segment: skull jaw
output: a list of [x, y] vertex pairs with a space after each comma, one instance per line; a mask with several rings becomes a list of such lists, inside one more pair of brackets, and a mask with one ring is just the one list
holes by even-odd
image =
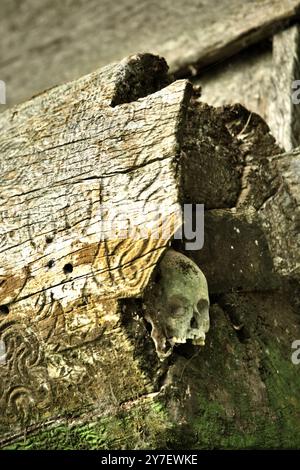
[[189, 339], [193, 345], [200, 346], [204, 346], [206, 336], [204, 332], [194, 331], [187, 334], [183, 336], [174, 336], [176, 335], [166, 337], [162, 331], [154, 325], [153, 326], [151, 336], [154, 341], [157, 354], [160, 361], [164, 361], [166, 359], [172, 354], [174, 346], [180, 344], [186, 344]]
[[199, 310], [196, 305], [183, 306], [182, 309], [183, 313], [180, 317], [176, 317], [168, 315], [168, 309], [166, 312], [164, 320], [164, 331], [167, 337], [167, 341], [171, 344], [172, 348], [177, 344], [183, 344], [190, 340], [194, 346], [205, 346], [206, 333], [209, 331], [210, 324], [209, 313], [209, 301], [203, 300], [203, 304], [201, 309]]
[[[163, 315], [159, 315], [154, 322], [150, 315], [146, 314], [146, 320], [149, 321], [152, 327], [151, 336], [155, 344], [156, 351], [160, 361], [163, 361], [171, 355], [176, 344], [186, 344], [189, 339], [194, 346], [205, 346], [206, 333], [209, 331], [209, 313], [204, 316], [208, 318], [203, 321], [203, 316], [198, 313], [197, 318], [198, 327], [189, 327], [191, 320], [195, 315], [195, 311], [192, 315], [187, 315], [188, 321], [181, 322], [173, 318], [167, 322], [161, 321], [164, 317]], [[157, 321], [159, 317], [160, 321]]]
[[193, 345], [201, 346], [205, 346], [205, 336], [204, 338], [200, 337], [201, 338], [193, 339], [192, 341]]
[[178, 337], [174, 336], [170, 338], [168, 338], [169, 343], [173, 346], [177, 344], [185, 344], [190, 339], [193, 345], [204, 346], [205, 344], [205, 340], [206, 336], [205, 333], [197, 333], [197, 335], [195, 334], [188, 334], [184, 337]]

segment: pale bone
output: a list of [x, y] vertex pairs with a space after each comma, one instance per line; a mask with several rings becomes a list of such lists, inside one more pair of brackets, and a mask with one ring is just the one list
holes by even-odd
[[144, 301], [145, 318], [152, 326], [151, 336], [154, 342], [158, 356], [163, 359], [171, 354], [174, 344], [185, 343], [190, 340], [197, 345], [204, 345], [206, 334], [210, 327], [209, 314], [209, 296], [206, 278], [198, 266], [186, 256], [170, 248], [166, 252], [159, 264], [156, 278], [145, 294]]

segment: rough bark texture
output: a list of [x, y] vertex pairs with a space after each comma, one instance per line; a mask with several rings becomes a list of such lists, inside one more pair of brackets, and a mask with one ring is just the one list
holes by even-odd
[[200, 0], [190, 0], [184, 4], [184, 14], [182, 14], [182, 2], [178, 0], [164, 0], [160, 2], [152, 0], [126, 0], [116, 3], [109, 0], [72, 0], [68, 1], [48, 0], [42, 3], [37, 0], [25, 0], [21, 1], [2, 0], [0, 26], [2, 34], [1, 45], [0, 77], [7, 82], [7, 97], [9, 105], [17, 103], [48, 87], [77, 78], [98, 68], [132, 53], [149, 51], [163, 55], [167, 59], [172, 71], [182, 76], [193, 73], [203, 67], [233, 55], [247, 46], [271, 35], [299, 15], [299, 0]]
[[[168, 83], [165, 60], [142, 54], [112, 65], [79, 80], [51, 90], [3, 114], [0, 120], [1, 178], [1, 314], [0, 333], [7, 355], [0, 365], [1, 446], [19, 448], [128, 448], [293, 447], [299, 445], [300, 433], [298, 415], [300, 390], [297, 367], [290, 360], [292, 341], [300, 337], [299, 308], [296, 295], [291, 296], [289, 289], [292, 281], [294, 295], [299, 285], [299, 185], [297, 173], [300, 152], [287, 155], [277, 146], [263, 120], [240, 105], [216, 109], [202, 103], [185, 80]], [[207, 239], [203, 252], [187, 252], [200, 266], [208, 278], [211, 296], [211, 329], [206, 346], [202, 348], [188, 344], [176, 347], [172, 356], [162, 362], [158, 360], [143, 313], [142, 293], [151, 286], [159, 259], [170, 242], [181, 251], [185, 245], [171, 239], [175, 229], [181, 224], [180, 209], [184, 202], [198, 202], [207, 205], [206, 220]], [[142, 239], [112, 237], [105, 229], [109, 214], [102, 209], [107, 205], [123, 217], [125, 212], [138, 229], [144, 228], [149, 214], [151, 222], [156, 221], [157, 205], [163, 209], [162, 219], [170, 231], [167, 239], [158, 231], [157, 237], [147, 235]], [[278, 210], [284, 206], [278, 230]], [[20, 440], [25, 431], [28, 437]]]

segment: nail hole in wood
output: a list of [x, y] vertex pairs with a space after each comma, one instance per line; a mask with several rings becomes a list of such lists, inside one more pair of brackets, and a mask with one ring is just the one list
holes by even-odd
[[73, 269], [73, 265], [71, 263], [67, 263], [64, 267], [63, 270], [65, 274], [67, 274], [72, 273]]
[[9, 314], [9, 309], [8, 305], [0, 305], [0, 312], [1, 314], [5, 314], [5, 315]]

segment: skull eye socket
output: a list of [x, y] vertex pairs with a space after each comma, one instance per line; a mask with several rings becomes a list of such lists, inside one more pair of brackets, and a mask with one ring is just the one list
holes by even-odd
[[172, 308], [172, 314], [175, 318], [176, 317], [184, 316], [185, 312], [184, 308], [182, 306], [178, 306], [174, 308]]
[[169, 300], [168, 305], [168, 309], [171, 315], [175, 317], [179, 317], [184, 315], [185, 313], [185, 302], [183, 298], [176, 296], [174, 296]]
[[208, 308], [208, 304], [207, 300], [203, 299], [202, 299], [198, 302], [197, 307], [197, 309], [200, 313], [203, 309], [207, 309]]

